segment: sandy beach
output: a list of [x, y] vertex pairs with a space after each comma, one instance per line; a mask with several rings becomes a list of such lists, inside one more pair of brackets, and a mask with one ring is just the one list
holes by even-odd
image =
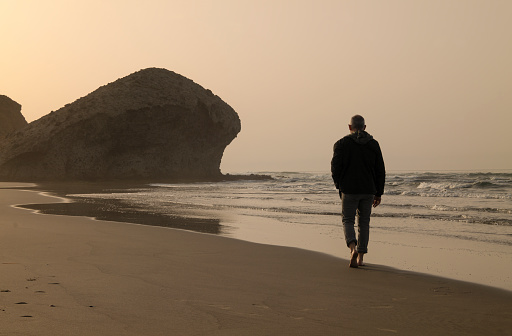
[[347, 260], [305, 250], [252, 243], [224, 237], [165, 228], [95, 220], [89, 218], [38, 214], [11, 206], [20, 204], [58, 202], [62, 200], [32, 191], [11, 188], [16, 184], [0, 183], [0, 305], [1, 335], [346, 335], [356, 333], [360, 335], [504, 335], [512, 333], [512, 292], [484, 286], [402, 271], [378, 265], [349, 270]]

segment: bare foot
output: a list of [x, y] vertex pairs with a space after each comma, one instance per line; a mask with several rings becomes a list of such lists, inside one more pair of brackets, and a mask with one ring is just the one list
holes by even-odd
[[351, 252], [351, 258], [350, 262], [349, 267], [353, 268], [357, 268], [358, 266], [357, 257], [358, 259], [358, 253], [356, 249], [353, 249]]
[[363, 261], [364, 254], [360, 253], [359, 253], [357, 258], [357, 262], [358, 266], [365, 266], [364, 262]]

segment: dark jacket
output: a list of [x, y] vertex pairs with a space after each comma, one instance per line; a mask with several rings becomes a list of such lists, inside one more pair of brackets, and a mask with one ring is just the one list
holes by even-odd
[[372, 194], [376, 196], [380, 196], [384, 193], [385, 171], [385, 167], [381, 150], [379, 144], [371, 135], [364, 131], [359, 131], [346, 136], [335, 143], [333, 157], [331, 163], [331, 171], [333, 180], [336, 187], [341, 193], [352, 194]]

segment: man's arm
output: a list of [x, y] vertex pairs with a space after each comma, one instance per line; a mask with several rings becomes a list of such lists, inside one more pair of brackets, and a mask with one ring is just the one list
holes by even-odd
[[337, 189], [339, 189], [339, 177], [341, 174], [342, 161], [341, 148], [341, 140], [337, 141], [339, 142], [336, 142], [333, 148], [333, 156], [331, 162], [331, 170], [332, 178]]
[[380, 198], [383, 193], [384, 193], [385, 177], [386, 173], [385, 172], [385, 166], [381, 150], [379, 145], [377, 141], [377, 154], [375, 166], [376, 182], [376, 186], [377, 192], [375, 196], [379, 198], [378, 203], [377, 205], [375, 205], [375, 200], [374, 202], [374, 206], [380, 205]]

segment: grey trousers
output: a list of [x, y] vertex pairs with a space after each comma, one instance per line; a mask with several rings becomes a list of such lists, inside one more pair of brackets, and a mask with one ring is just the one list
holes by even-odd
[[[358, 253], [367, 253], [367, 249], [369, 238], [369, 228], [370, 218], [374, 197], [374, 195], [368, 194], [347, 194], [341, 193], [342, 209], [342, 220], [345, 238], [347, 246], [353, 242], [356, 243]], [[356, 216], [357, 216], [358, 232], [358, 237], [356, 238], [355, 230], [354, 228]]]

